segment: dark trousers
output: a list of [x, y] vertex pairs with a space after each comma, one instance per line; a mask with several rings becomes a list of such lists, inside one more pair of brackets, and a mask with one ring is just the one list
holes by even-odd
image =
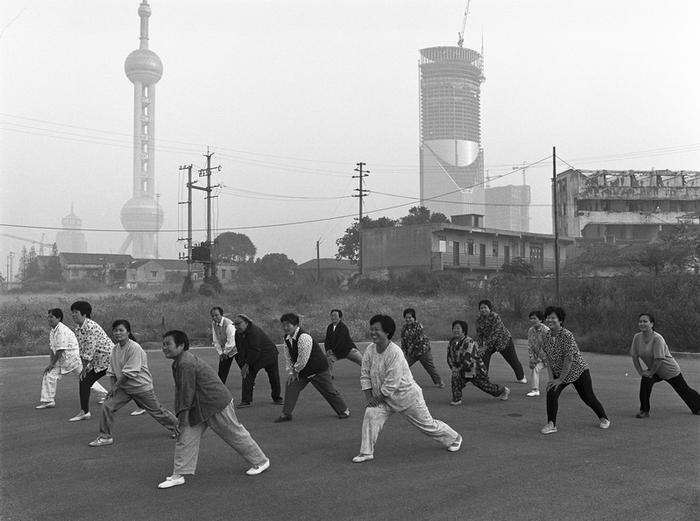
[[[524, 377], [524, 370], [517, 356], [512, 338], [508, 342], [506, 347], [503, 351], [499, 352], [514, 371], [516, 380], [522, 380]], [[488, 349], [482, 354], [482, 359], [488, 372], [491, 357], [494, 352]]]
[[225, 385], [234, 357], [231, 357], [225, 356], [227, 357], [220, 357], [219, 359], [218, 372], [218, 376]]
[[327, 370], [308, 377], [299, 376], [297, 380], [288, 379], [285, 390], [283, 413], [284, 415], [291, 416], [300, 393], [310, 382], [326, 400], [340, 417], [348, 408], [340, 393], [334, 386], [332, 382], [330, 372]]
[[91, 390], [91, 386], [102, 377], [106, 374], [106, 369], [96, 373], [92, 370], [88, 371], [83, 379], [79, 381], [79, 391], [80, 403], [82, 411], [86, 413], [89, 412], [89, 401]]
[[482, 374], [478, 374], [468, 377], [458, 374], [452, 374], [451, 384], [453, 401], [458, 401], [462, 399], [462, 391], [467, 383], [471, 382], [474, 386], [487, 393], [495, 397], [501, 396], [505, 391], [504, 387], [490, 381], [487, 375]]
[[[690, 409], [693, 414], [700, 414], [700, 394], [689, 386], [681, 374], [666, 380], [672, 387]], [[644, 412], [649, 412], [650, 408], [650, 399], [652, 388], [654, 384], [663, 380], [656, 374], [651, 377], [641, 377], [639, 396], [640, 402], [640, 410]]]
[[407, 360], [409, 367], [416, 363], [417, 361], [420, 362], [423, 367], [431, 378], [434, 384], [438, 385], [442, 385], [442, 380], [435, 367], [431, 351], [427, 351], [427, 352], [416, 358], [411, 357], [407, 357]]
[[[587, 368], [582, 374], [573, 384], [583, 402], [587, 405], [594, 411], [598, 418], [608, 418], [602, 405], [595, 396], [592, 386], [592, 381], [590, 376], [590, 372]], [[556, 425], [556, 420], [558, 409], [558, 402], [559, 396], [565, 387], [569, 385], [567, 382], [555, 388], [549, 389], [546, 396], [547, 415], [548, 421]]]
[[263, 368], [267, 373], [271, 389], [271, 395], [273, 400], [281, 400], [281, 388], [279, 376], [279, 372], [277, 358], [275, 361], [263, 367], [249, 368], [247, 377], [243, 379], [242, 386], [242, 402], [251, 402], [253, 397], [253, 392], [257, 373]]

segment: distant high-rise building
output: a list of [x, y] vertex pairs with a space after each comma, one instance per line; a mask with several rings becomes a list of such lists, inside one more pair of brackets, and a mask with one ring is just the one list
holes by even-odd
[[163, 68], [161, 60], [148, 46], [148, 19], [152, 13], [147, 1], [143, 0], [138, 9], [140, 20], [140, 47], [127, 56], [124, 67], [127, 77], [134, 85], [133, 156], [133, 196], [123, 207], [121, 213], [122, 225], [129, 234], [119, 251], [124, 254], [131, 244], [133, 258], [153, 258], [157, 256], [157, 232], [162, 227], [163, 213], [155, 197], [155, 85], [162, 76]]
[[529, 208], [531, 200], [530, 185], [509, 185], [489, 188], [484, 189], [484, 197], [486, 210], [485, 217], [486, 227], [514, 231], [529, 232]]
[[484, 163], [481, 142], [480, 86], [484, 79], [482, 54], [470, 49], [450, 46], [420, 49], [419, 73], [420, 77], [420, 202], [432, 211], [450, 215], [474, 213], [485, 214], [483, 207], [479, 205], [483, 200]]
[[87, 245], [85, 235], [82, 231], [82, 221], [74, 212], [73, 206], [71, 203], [71, 210], [69, 214], [62, 219], [62, 230], [56, 233], [56, 246], [59, 252], [64, 253], [86, 253], [87, 249]]

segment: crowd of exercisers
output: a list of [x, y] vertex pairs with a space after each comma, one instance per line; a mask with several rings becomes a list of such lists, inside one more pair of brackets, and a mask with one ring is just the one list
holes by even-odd
[[[401, 413], [410, 423], [451, 452], [460, 451], [463, 437], [447, 424], [432, 417], [424, 399], [422, 389], [413, 378], [410, 367], [419, 361], [439, 389], [446, 385], [436, 370], [428, 337], [413, 308], [404, 309], [399, 345], [393, 341], [397, 326], [390, 316], [378, 313], [369, 320], [370, 343], [362, 354], [352, 339], [340, 309], [332, 309], [323, 347], [300, 326], [300, 316], [287, 312], [279, 319], [284, 336], [283, 350], [287, 378], [283, 397], [280, 381], [277, 346], [263, 329], [244, 313], [227, 318], [221, 306], [210, 309], [212, 342], [219, 356], [217, 371], [190, 351], [187, 333], [177, 330], [166, 331], [162, 338], [162, 353], [171, 361], [174, 385], [174, 411], [164, 408], [156, 395], [146, 353], [132, 335], [130, 322], [121, 318], [112, 322], [113, 341], [96, 321], [91, 320], [92, 307], [87, 301], [75, 301], [70, 307], [75, 331], [63, 323], [63, 310], [56, 308], [48, 310], [50, 361], [43, 373], [39, 409], [55, 408], [56, 382], [68, 373], [79, 378], [80, 412], [68, 420], [72, 422], [89, 420], [91, 389], [101, 405], [98, 436], [88, 444], [96, 448], [114, 444], [112, 432], [115, 412], [133, 400], [138, 408], [131, 415], [147, 413], [169, 430], [175, 441], [173, 471], [158, 487], [163, 489], [185, 484], [185, 476], [195, 474], [202, 433], [209, 427], [249, 463], [248, 475], [257, 475], [270, 468], [270, 460], [236, 417], [235, 408], [252, 407], [256, 376], [264, 369], [269, 381], [272, 401], [283, 408], [274, 423], [290, 422], [301, 391], [310, 383], [323, 396], [340, 420], [350, 417], [350, 410], [334, 383], [333, 368], [343, 358], [359, 365], [359, 381], [367, 403], [363, 418], [360, 451], [351, 461], [358, 463], [374, 460], [374, 446], [385, 422], [393, 413]], [[564, 327], [565, 311], [560, 307], [553, 306], [529, 313], [528, 348], [530, 375], [528, 397], [540, 396], [540, 373], [547, 368], [546, 401], [547, 423], [541, 429], [542, 435], [557, 433], [558, 395], [571, 383], [584, 403], [592, 409], [602, 430], [611, 427], [611, 420], [594, 392], [590, 371], [571, 331]], [[462, 406], [463, 390], [468, 383], [501, 400], [507, 400], [512, 390], [489, 379], [489, 365], [493, 353], [500, 353], [513, 370], [517, 384], [529, 384], [515, 350], [513, 338], [489, 300], [480, 301], [474, 338], [470, 337], [467, 321], [454, 320], [446, 358], [451, 372], [451, 406]], [[633, 364], [640, 377], [638, 419], [649, 417], [652, 385], [665, 379], [695, 415], [700, 414], [700, 394], [688, 386], [662, 335], [654, 330], [655, 318], [647, 312], [638, 315], [638, 330], [629, 349]], [[241, 400], [237, 405], [225, 384], [234, 359], [240, 369], [242, 381]], [[107, 375], [110, 389], [100, 386], [99, 379]]]

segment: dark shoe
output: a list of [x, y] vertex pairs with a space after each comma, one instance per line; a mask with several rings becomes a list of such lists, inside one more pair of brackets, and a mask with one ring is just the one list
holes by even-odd
[[635, 417], [640, 419], [647, 418], [650, 416], [649, 411], [640, 411]]
[[241, 401], [234, 407], [240, 409], [240, 408], [244, 408], [251, 407], [252, 406], [251, 402], [247, 402]]
[[350, 410], [348, 409], [346, 409], [343, 413], [338, 415], [338, 419], [345, 419], [350, 417]]
[[292, 416], [290, 415], [283, 414], [274, 420], [275, 423], [280, 423], [290, 421], [292, 420]]
[[280, 397], [280, 398], [273, 399], [273, 403], [277, 405], [284, 405], [284, 399]]

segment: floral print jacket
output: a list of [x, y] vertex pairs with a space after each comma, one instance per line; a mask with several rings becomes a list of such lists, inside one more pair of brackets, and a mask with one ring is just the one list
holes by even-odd
[[412, 322], [414, 323], [404, 325], [401, 331], [401, 348], [408, 360], [414, 360], [430, 351], [430, 343], [429, 339], [425, 333], [422, 325], [418, 322]]
[[454, 336], [450, 341], [447, 350], [447, 362], [452, 371], [457, 373], [464, 378], [469, 378], [473, 377], [477, 374], [486, 374], [486, 370], [476, 343], [471, 337], [466, 336], [460, 339]]
[[511, 339], [511, 334], [505, 326], [497, 313], [493, 312], [485, 316], [479, 315], [477, 319], [477, 336], [476, 340], [479, 345], [482, 352], [501, 352], [507, 347], [508, 343]]
[[95, 372], [106, 370], [109, 364], [111, 352], [114, 344], [101, 326], [91, 319], [86, 318], [82, 325], [77, 327], [75, 333], [79, 344], [80, 352], [80, 356], [86, 364], [88, 370], [92, 370]]

